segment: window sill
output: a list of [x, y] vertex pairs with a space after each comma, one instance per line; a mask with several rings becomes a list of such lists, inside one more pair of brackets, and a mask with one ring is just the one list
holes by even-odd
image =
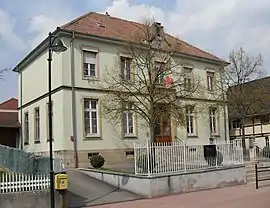
[[187, 135], [187, 138], [197, 138], [198, 140], [198, 136], [196, 135]]
[[[51, 142], [49, 141], [51, 140], [47, 140], [47, 143]], [[54, 142], [54, 139], [51, 141]]]
[[24, 142], [24, 145], [29, 145], [29, 143], [28, 142]]
[[211, 136], [211, 137], [218, 138], [220, 138], [220, 135], [218, 134], [214, 134], [212, 135]]
[[129, 140], [130, 139], [138, 139], [137, 135], [124, 135], [123, 139], [125, 140], [125, 139]]
[[38, 141], [34, 141], [34, 144], [40, 144], [42, 142]]
[[84, 139], [85, 140], [90, 140], [88, 141], [95, 140], [102, 140], [102, 139], [100, 135], [86, 135]]
[[86, 77], [88, 76], [84, 77], [83, 76], [83, 80], [94, 81], [100, 81], [100, 79], [96, 77], [90, 77], [92, 76]]

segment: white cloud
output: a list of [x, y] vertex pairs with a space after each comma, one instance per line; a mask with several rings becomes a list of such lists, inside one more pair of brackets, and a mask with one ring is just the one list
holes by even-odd
[[6, 12], [0, 9], [0, 42], [4, 43], [9, 47], [14, 49], [18, 51], [22, 51], [24, 50], [26, 45], [25, 45], [23, 41], [14, 31], [15, 23], [15, 19], [14, 19]]
[[43, 15], [36, 15], [38, 16], [34, 16], [31, 20], [27, 31], [30, 33], [34, 33], [35, 34], [35, 38], [29, 42], [31, 50], [32, 49], [36, 47], [41, 41], [47, 37], [49, 32], [51, 32], [55, 30], [57, 26], [60, 26], [70, 20], [66, 19], [62, 16], [60, 18], [56, 18], [50, 17]]

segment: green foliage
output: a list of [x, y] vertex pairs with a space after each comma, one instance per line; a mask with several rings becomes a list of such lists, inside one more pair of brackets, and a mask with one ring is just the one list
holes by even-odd
[[90, 158], [90, 162], [92, 166], [92, 167], [98, 169], [96, 168], [101, 168], [104, 164], [105, 163], [105, 159], [100, 155], [95, 155]]
[[[143, 171], [147, 173], [148, 171], [148, 156], [147, 154], [143, 154], [139, 156], [136, 162], [137, 162], [137, 166], [143, 170]], [[156, 163], [155, 165], [154, 157], [153, 156], [149, 156], [149, 163], [150, 167], [149, 168], [151, 173], [155, 167]]]
[[216, 166], [221, 166], [223, 162], [223, 156], [221, 152], [217, 151], [217, 156], [215, 157], [206, 157], [205, 159], [209, 166], [214, 166], [218, 165]]
[[270, 147], [269, 146], [265, 146], [262, 151], [262, 153], [263, 157], [268, 158], [270, 158]]

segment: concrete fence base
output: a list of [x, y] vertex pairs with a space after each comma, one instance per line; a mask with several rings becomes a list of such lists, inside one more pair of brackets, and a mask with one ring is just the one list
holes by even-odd
[[[50, 191], [48, 190], [44, 190], [46, 191], [28, 192], [14, 193], [10, 193], [0, 194], [0, 207], [3, 208], [46, 208], [51, 207], [50, 202]], [[61, 196], [56, 191], [55, 193], [55, 207], [60, 207], [61, 203]]]
[[164, 176], [153, 176], [149, 177], [145, 176], [140, 176], [132, 174], [117, 173], [115, 172], [102, 171], [93, 169], [80, 169], [83, 173], [117, 187], [121, 189], [129, 191], [148, 198], [164, 196], [172, 194], [177, 194], [194, 191], [237, 185], [246, 184], [246, 175], [245, 166], [239, 165], [240, 166], [226, 167], [215, 169], [198, 171], [196, 172], [184, 173], [172, 174]]

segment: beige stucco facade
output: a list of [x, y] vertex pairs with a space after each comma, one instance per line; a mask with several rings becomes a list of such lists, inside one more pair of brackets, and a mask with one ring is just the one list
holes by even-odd
[[[145, 126], [143, 121], [138, 120], [136, 124], [136, 138], [122, 138], [121, 133], [121, 127], [111, 123], [99, 111], [99, 132], [98, 136], [92, 137], [86, 137], [84, 133], [84, 110], [83, 98], [94, 98], [102, 101], [101, 97], [105, 94], [99, 90], [102, 79], [106, 74], [106, 69], [115, 67], [115, 63], [122, 51], [121, 45], [117, 43], [107, 42], [95, 39], [75, 37], [73, 41], [74, 51], [74, 85], [72, 86], [72, 54], [71, 42], [72, 38], [65, 36], [61, 38], [68, 49], [62, 54], [53, 53], [52, 69], [53, 109], [53, 126], [54, 150], [66, 161], [66, 165], [73, 166], [74, 142], [71, 138], [74, 137], [73, 126], [76, 125], [76, 132], [77, 146], [80, 166], [89, 166], [88, 153], [93, 153], [97, 152], [104, 155], [107, 162], [112, 163], [121, 163], [130, 161], [130, 157], [126, 157], [126, 151], [131, 151], [135, 142], [143, 142], [149, 140], [149, 130]], [[48, 90], [47, 50], [41, 50], [40, 54], [34, 58], [25, 66], [20, 69], [19, 78], [19, 85], [20, 121], [24, 127], [24, 115], [27, 111], [29, 115], [29, 143], [23, 145], [25, 150], [38, 153], [48, 153], [49, 147], [47, 140], [48, 136], [48, 129], [47, 108], [48, 98], [47, 94]], [[208, 111], [203, 112], [198, 110], [196, 122], [196, 135], [193, 137], [187, 137], [186, 126], [176, 126], [172, 124], [172, 132], [173, 138], [179, 138], [188, 144], [208, 143], [211, 136]], [[229, 131], [227, 121], [227, 109], [226, 105], [217, 105], [216, 101], [208, 99], [214, 96], [208, 93], [205, 100], [192, 100], [188, 102], [195, 102], [207, 106], [218, 106], [217, 124], [218, 132], [216, 136], [217, 140], [223, 141], [229, 138]], [[176, 58], [183, 62], [193, 66], [193, 71], [202, 78], [203, 84], [207, 85], [206, 80], [206, 74], [209, 70], [215, 72], [216, 76], [219, 76], [219, 66], [212, 62], [201, 59], [201, 60], [186, 56], [180, 56]], [[98, 70], [98, 79], [83, 79], [83, 50], [94, 50], [98, 52], [97, 60]], [[40, 142], [35, 144], [34, 133], [34, 112], [35, 108], [39, 108], [40, 116]], [[72, 90], [74, 90], [75, 108], [75, 112], [72, 113]], [[72, 117], [76, 114], [76, 118]]]

